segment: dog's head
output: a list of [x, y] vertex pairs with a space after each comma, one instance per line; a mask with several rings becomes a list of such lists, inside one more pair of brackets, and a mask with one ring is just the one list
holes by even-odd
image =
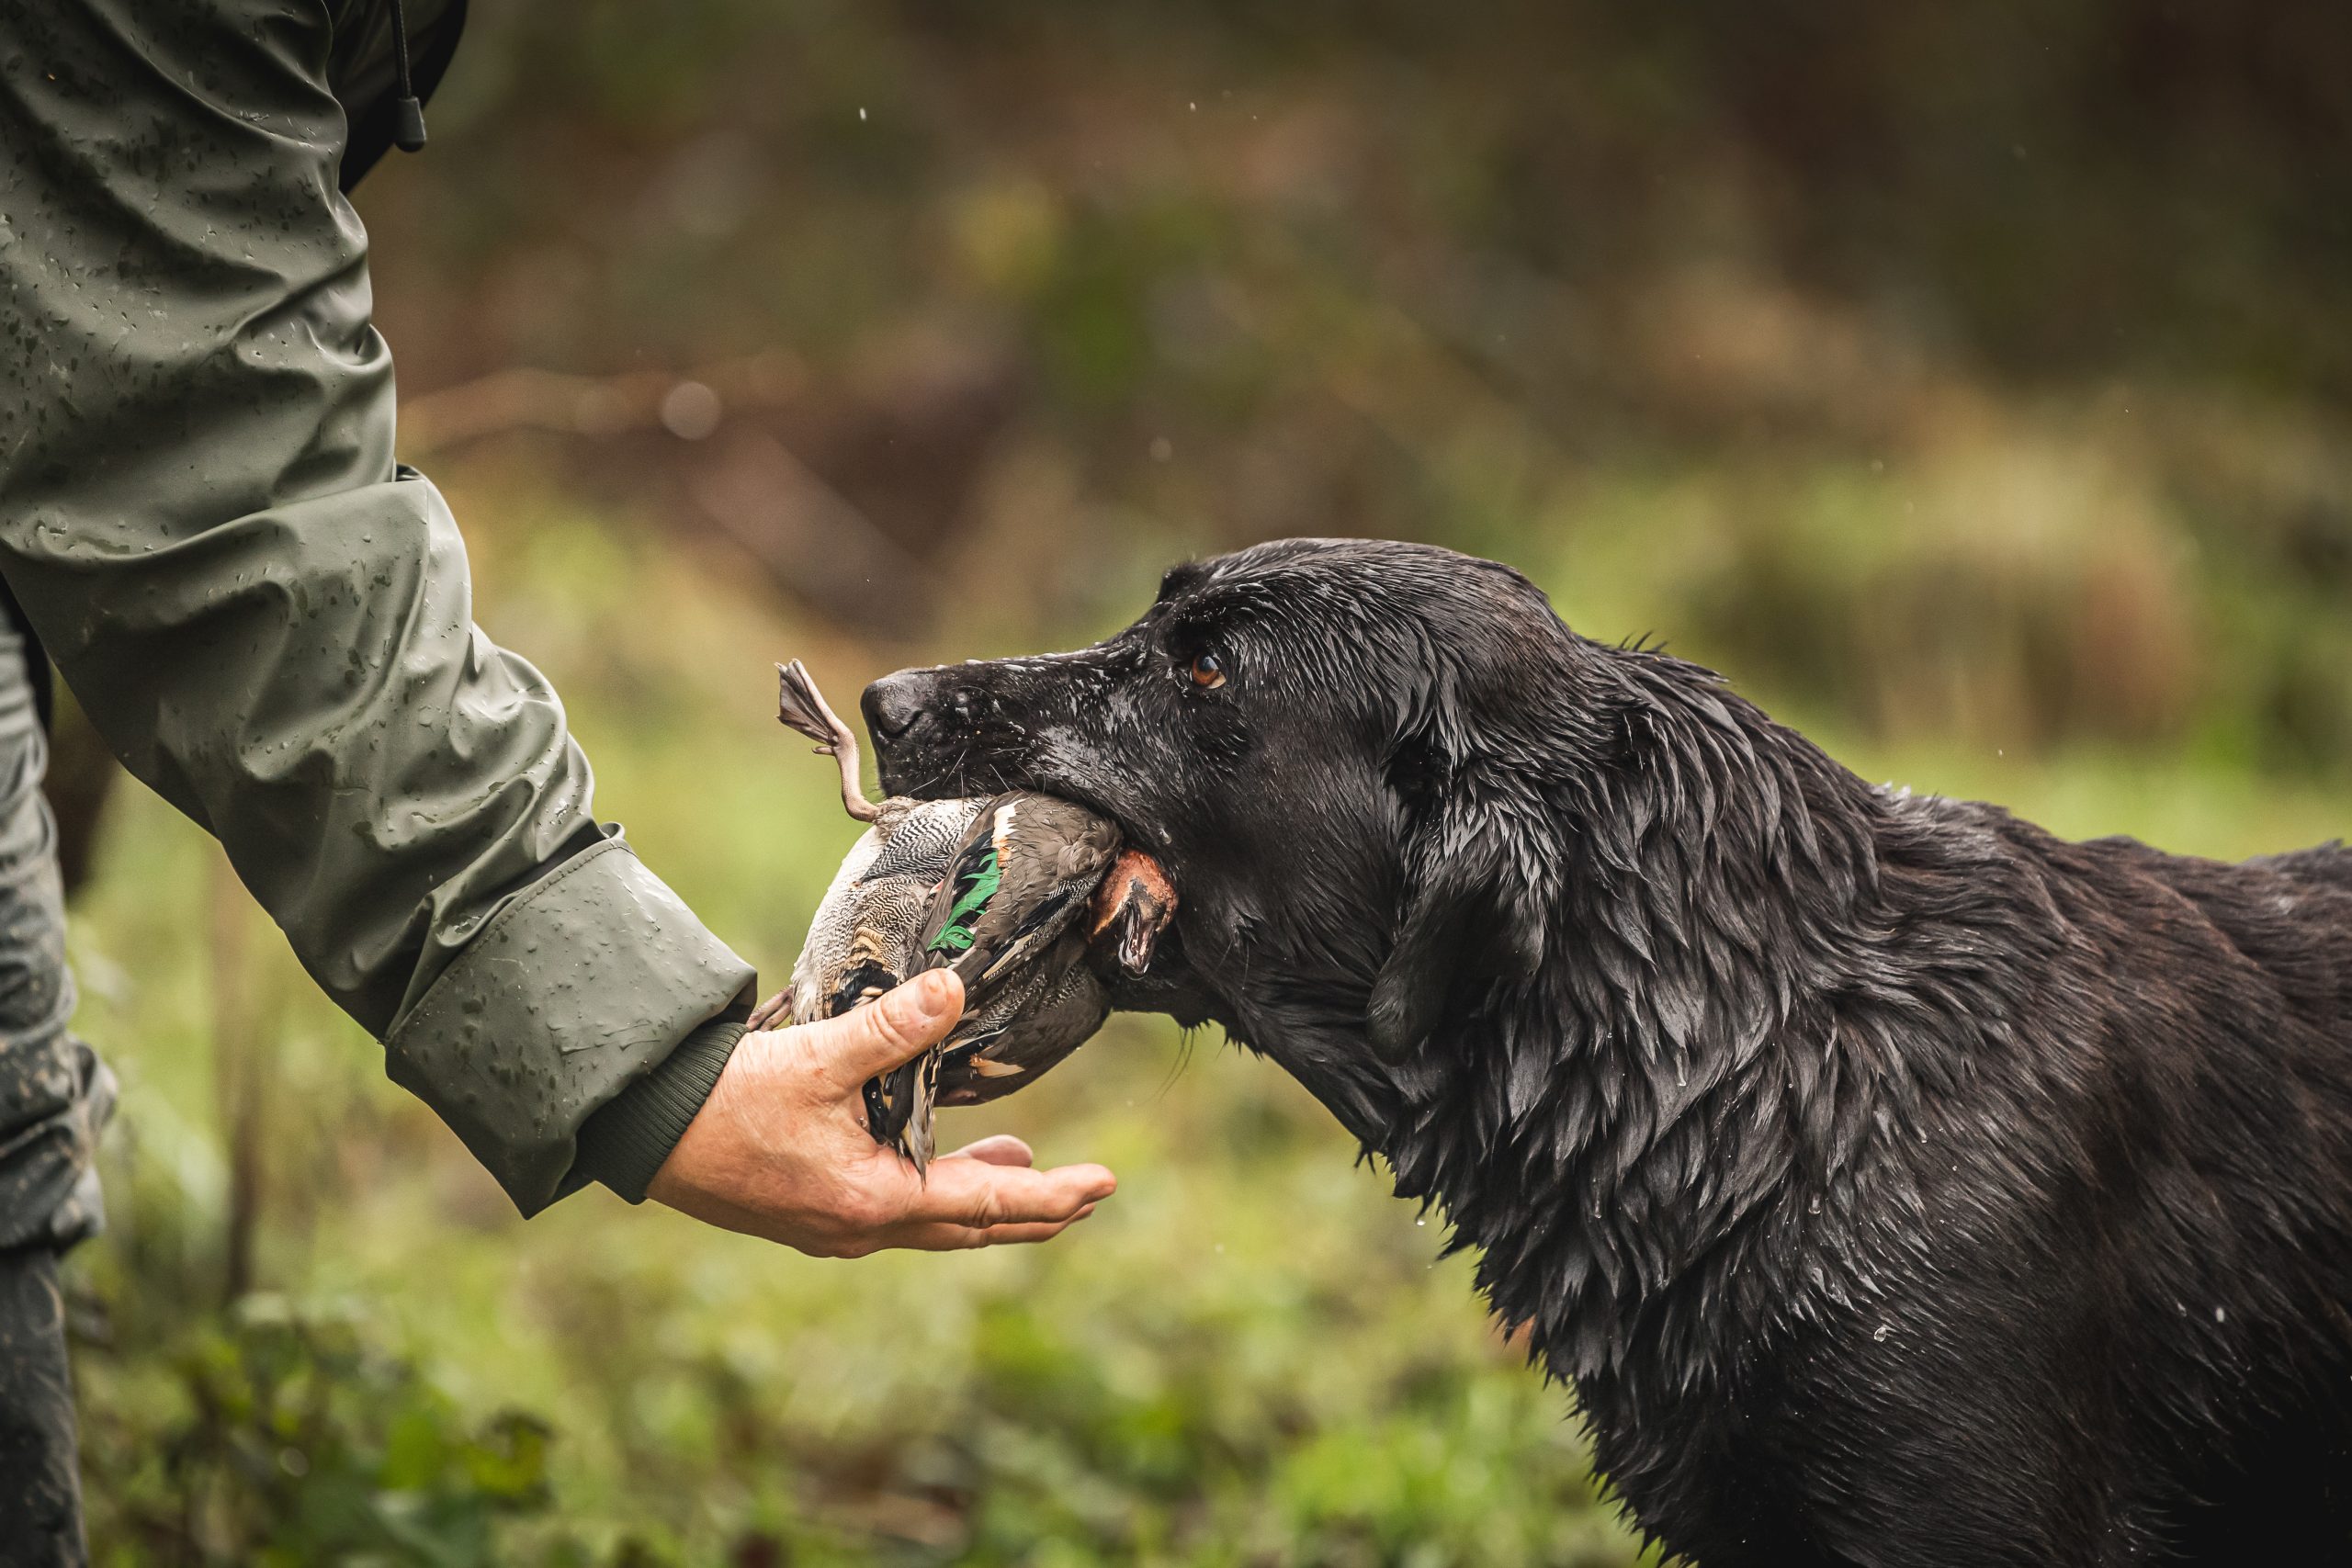
[[900, 671], [869, 686], [863, 702], [888, 792], [934, 796], [1025, 787], [1059, 795], [1104, 812], [1165, 867], [1178, 896], [1177, 916], [1144, 975], [1114, 981], [1117, 1006], [1216, 1022], [1288, 1068], [1368, 1145], [1377, 1146], [1445, 1041], [1471, 1025], [1501, 981], [1534, 972], [1556, 904], [1548, 782], [1573, 775], [1583, 734], [1580, 650], [1537, 589], [1510, 569], [1432, 547], [1367, 541], [1294, 539], [1170, 570], [1151, 609], [1114, 637], [1076, 652]]

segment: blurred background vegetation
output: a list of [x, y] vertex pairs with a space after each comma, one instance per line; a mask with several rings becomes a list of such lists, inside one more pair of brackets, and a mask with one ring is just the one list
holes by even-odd
[[[390, 159], [362, 190], [380, 314], [405, 389], [401, 451], [447, 489], [470, 537], [483, 624], [550, 671], [639, 851], [773, 979], [850, 835], [819, 764], [773, 726], [771, 660], [802, 655], [839, 697], [900, 662], [1073, 644], [1122, 625], [1170, 559], [1289, 533], [1411, 536], [1513, 561], [1591, 636], [1662, 635], [1876, 778], [1999, 800], [2057, 829], [2235, 857], [2352, 829], [2352, 25], [2345, 6], [2052, 0], [2030, 6], [1238, 3], [481, 0], [421, 157]], [[1626, 1564], [1636, 1546], [1596, 1493], [1568, 1403], [1485, 1324], [1466, 1268], [1273, 1068], [1127, 1018], [1035, 1091], [945, 1131], [1020, 1130], [1050, 1159], [1106, 1158], [1124, 1190], [1066, 1241], [1005, 1255], [816, 1263], [586, 1193], [526, 1226], [430, 1114], [383, 1081], [378, 1049], [318, 999], [196, 830], [132, 787], [115, 791], [74, 913], [83, 1026], [126, 1081], [106, 1159], [114, 1228], [73, 1269], [93, 1535], [105, 1563]]]

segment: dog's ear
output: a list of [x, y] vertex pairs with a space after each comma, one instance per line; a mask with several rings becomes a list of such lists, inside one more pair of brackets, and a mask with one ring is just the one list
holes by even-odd
[[1376, 1051], [1389, 1062], [1404, 1062], [1429, 1039], [1449, 1009], [1465, 1007], [1464, 987], [1498, 976], [1532, 977], [1546, 948], [1552, 856], [1543, 852], [1547, 818], [1525, 780], [1505, 774], [1455, 702], [1442, 695], [1399, 743], [1389, 762], [1390, 782], [1405, 809], [1404, 884], [1391, 951], [1375, 977], [1367, 1009], [1368, 1033]]

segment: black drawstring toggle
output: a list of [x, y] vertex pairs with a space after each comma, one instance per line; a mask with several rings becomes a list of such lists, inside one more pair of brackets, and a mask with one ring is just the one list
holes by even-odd
[[427, 137], [422, 105], [416, 97], [411, 96], [399, 98], [394, 105], [393, 143], [403, 152], [413, 152], [425, 147]]
[[401, 0], [390, 0], [398, 94], [393, 106], [392, 143], [405, 152], [414, 152], [425, 147], [427, 137], [422, 103], [413, 91], [405, 17]]

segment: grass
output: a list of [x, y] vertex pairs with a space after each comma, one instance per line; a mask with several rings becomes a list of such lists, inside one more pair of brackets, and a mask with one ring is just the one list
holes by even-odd
[[[1596, 1488], [1566, 1391], [1545, 1383], [1486, 1322], [1464, 1258], [1435, 1262], [1441, 1231], [1396, 1201], [1331, 1122], [1276, 1069], [1152, 1019], [1119, 1018], [1069, 1066], [1002, 1106], [947, 1115], [946, 1138], [1019, 1131], [1049, 1160], [1102, 1158], [1122, 1174], [1118, 1198], [1055, 1246], [956, 1257], [816, 1262], [591, 1190], [526, 1225], [430, 1113], [383, 1080], [378, 1048], [318, 998], [197, 830], [138, 791], [123, 797], [71, 942], [85, 994], [79, 1024], [123, 1077], [123, 1104], [104, 1154], [115, 1225], [75, 1258], [91, 1511], [102, 1563], [288, 1562], [628, 1563], [1632, 1564], [1639, 1550]], [[771, 660], [799, 654], [841, 694], [895, 658], [793, 623], [729, 568], [481, 479], [460, 508], [503, 521], [475, 540], [486, 626], [548, 668], [600, 772], [600, 809], [625, 821], [641, 854], [772, 978], [786, 972], [817, 895], [851, 836], [823, 766], [774, 726]], [[2236, 856], [2344, 833], [2341, 798], [2230, 764], [2107, 750], [1840, 739], [1833, 722], [1814, 731], [1864, 775], [1997, 800], [2068, 835], [2132, 832], [2172, 850]], [[240, 1207], [254, 1215], [251, 1293], [227, 1304], [225, 1233]], [[243, 1204], [223, 1152], [225, 1122], [253, 1126], [260, 1178]], [[1612, 601], [1589, 576], [1566, 597], [1605, 633]]]

